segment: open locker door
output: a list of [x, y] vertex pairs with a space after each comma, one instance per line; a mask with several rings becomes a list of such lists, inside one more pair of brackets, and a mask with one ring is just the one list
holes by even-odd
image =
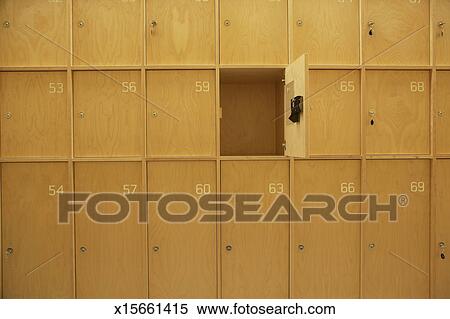
[[284, 119], [285, 152], [285, 156], [298, 157], [306, 157], [307, 153], [306, 136], [307, 129], [306, 126], [307, 114], [306, 101], [307, 97], [308, 75], [307, 55], [302, 55], [285, 69], [285, 96]]

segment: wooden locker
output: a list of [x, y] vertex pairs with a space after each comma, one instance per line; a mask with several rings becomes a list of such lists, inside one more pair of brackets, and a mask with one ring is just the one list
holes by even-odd
[[309, 144], [311, 155], [359, 155], [361, 152], [361, 111], [360, 72], [356, 70], [312, 70], [310, 73], [310, 96], [308, 100], [310, 113], [309, 120], [310, 125]]
[[[186, 223], [170, 223], [162, 218], [158, 213], [157, 203], [150, 203], [149, 230], [149, 290], [150, 298], [217, 298], [216, 235], [216, 223], [202, 223], [197, 220], [204, 214], [198, 210], [196, 219]], [[177, 193], [190, 194], [198, 198], [204, 194], [216, 192], [216, 163], [212, 161], [172, 161], [168, 162], [148, 162], [148, 189], [150, 193], [159, 193], [168, 194]], [[167, 209], [173, 214], [181, 214], [186, 212], [186, 204], [171, 204]], [[215, 212], [206, 213], [214, 216]]]
[[159, 71], [147, 71], [147, 98], [148, 104], [147, 109], [148, 115], [147, 144], [148, 154], [153, 157], [160, 156], [214, 156], [216, 152], [215, 135], [215, 72], [211, 70], [163, 70]]
[[[236, 222], [234, 218], [233, 221], [221, 224], [222, 284], [222, 298], [288, 298], [289, 286], [289, 224], [277, 222]], [[244, 194], [262, 194], [261, 209], [253, 214], [265, 214], [273, 202], [280, 194], [289, 195], [289, 161], [223, 161], [221, 167], [221, 193]], [[279, 210], [278, 214], [288, 214]]]
[[266, 1], [256, 0], [220, 0], [220, 64], [288, 64], [288, 37], [287, 0]]
[[292, 38], [292, 42], [293, 57], [296, 58], [305, 53], [309, 54], [309, 62], [312, 64], [359, 64], [360, 60], [359, 56], [360, 52], [359, 11], [359, 1], [345, 0], [341, 1], [317, 0], [293, 0]]
[[[76, 216], [76, 258], [77, 298], [127, 298], [140, 299], [147, 298], [148, 269], [146, 247], [146, 224], [139, 223], [137, 203], [131, 203], [128, 217], [120, 223], [110, 224], [95, 222], [88, 217], [85, 208]], [[102, 192], [127, 193], [142, 192], [142, 162], [80, 162], [75, 164], [75, 188], [77, 192], [87, 192], [98, 193]], [[98, 208], [100, 214], [112, 214], [116, 212], [118, 206], [113, 203], [101, 203]]]
[[63, 66], [67, 65], [70, 50], [67, 5], [65, 0], [53, 1], [31, 0], [5, 0], [0, 2], [0, 17], [2, 25], [0, 35], [0, 66]]
[[76, 157], [88, 157], [101, 156], [105, 157], [120, 156], [142, 156], [144, 152], [144, 124], [143, 117], [145, 113], [144, 108], [145, 98], [142, 92], [141, 75], [140, 71], [76, 71], [73, 76], [74, 82], [74, 152]]
[[435, 123], [436, 127], [436, 153], [441, 155], [444, 154], [450, 154], [450, 85], [450, 71], [438, 71], [436, 74], [436, 119]]
[[[360, 222], [344, 220], [335, 208], [332, 215], [337, 222], [329, 222], [318, 216], [313, 216], [310, 222], [292, 222], [291, 235], [291, 266], [292, 298], [359, 298], [360, 282]], [[307, 194], [325, 194], [333, 196], [337, 201], [347, 195], [360, 194], [360, 161], [354, 160], [311, 160], [309, 161], [296, 161], [294, 168], [293, 202], [300, 215], [303, 208], [310, 208], [323, 207], [323, 203], [314, 205], [302, 202]], [[360, 204], [350, 204], [348, 211], [352, 213], [360, 213]]]
[[450, 236], [449, 232], [450, 226], [450, 206], [448, 200], [448, 195], [450, 192], [450, 160], [445, 159], [436, 161], [436, 215], [434, 223], [435, 227], [435, 236], [432, 242], [431, 251], [432, 265], [434, 265], [434, 285], [433, 298], [450, 298], [450, 264], [449, 260], [450, 256]]
[[69, 153], [70, 143], [69, 139], [70, 135], [70, 119], [67, 100], [67, 76], [65, 72], [1, 72], [0, 77], [0, 93], [1, 125], [1, 153], [3, 157], [66, 157]]
[[73, 298], [73, 248], [72, 217], [69, 224], [58, 224], [58, 193], [70, 190], [69, 183], [69, 172], [67, 163], [4, 163], [2, 167], [2, 212], [3, 282], [3, 298]]
[[147, 64], [215, 64], [215, 1], [172, 0], [147, 0]]
[[82, 0], [75, 0], [73, 3], [73, 61], [74, 65], [141, 65], [143, 61], [143, 0], [123, 1], [97, 0], [98, 1]]
[[366, 128], [366, 154], [430, 154], [430, 77], [428, 71], [387, 71], [371, 70], [366, 72], [367, 105], [366, 110], [368, 114], [364, 116]]
[[362, 23], [363, 55], [363, 63], [370, 65], [430, 65], [430, 0], [365, 0], [365, 6], [363, 10], [364, 16]]
[[450, 65], [450, 56], [448, 52], [450, 51], [450, 33], [449, 35], [450, 27], [450, 0], [439, 0], [434, 2], [435, 4], [435, 9], [433, 13], [433, 31], [435, 47], [434, 46], [435, 56], [435, 64], [441, 66], [446, 66]]
[[378, 195], [377, 204], [384, 204], [389, 203], [389, 195], [397, 195], [397, 222], [389, 221], [389, 213], [384, 211], [378, 213], [376, 222], [366, 221], [363, 225], [363, 239], [362, 243], [363, 255], [363, 279], [362, 292], [364, 298], [429, 298], [429, 266], [430, 178], [430, 162], [426, 160], [368, 160], [367, 165], [367, 193]]

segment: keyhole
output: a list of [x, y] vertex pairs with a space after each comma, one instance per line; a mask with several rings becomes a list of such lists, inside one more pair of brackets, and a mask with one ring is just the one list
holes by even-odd
[[444, 260], [446, 257], [444, 253], [440, 253], [442, 254], [440, 255], [442, 260]]
[[373, 126], [375, 122], [373, 121], [375, 120], [371, 119], [370, 124]]
[[373, 36], [373, 31], [371, 28], [369, 31], [369, 35], [372, 36]]

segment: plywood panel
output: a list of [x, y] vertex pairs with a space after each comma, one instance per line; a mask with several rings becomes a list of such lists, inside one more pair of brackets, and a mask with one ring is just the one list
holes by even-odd
[[143, 62], [143, 19], [142, 0], [124, 1], [96, 0], [98, 1], [80, 0], [74, 0], [73, 5], [73, 39], [74, 65], [84, 65], [88, 64], [97, 65], [141, 65]]
[[8, 298], [73, 298], [73, 277], [72, 224], [58, 224], [58, 200], [56, 191], [69, 191], [69, 185], [68, 168], [66, 163], [10, 163], [2, 165], [2, 234], [3, 260], [3, 297]]
[[400, 205], [406, 201], [397, 200], [397, 222], [389, 222], [388, 213], [380, 211], [376, 222], [365, 222], [363, 226], [363, 297], [368, 298], [429, 298], [429, 234], [430, 210], [429, 206], [430, 194], [430, 164], [428, 160], [369, 160], [367, 164], [367, 193], [378, 195], [378, 204], [389, 203], [389, 195], [406, 195], [408, 199], [406, 208]]
[[69, 138], [70, 120], [67, 101], [67, 77], [65, 72], [5, 72], [0, 74], [0, 107], [2, 115], [1, 122], [1, 152], [3, 157], [64, 157], [68, 155], [70, 143]]
[[[429, 24], [430, 0], [413, 1], [401, 0], [365, 0], [364, 15], [364, 20], [362, 21], [363, 57], [363, 63], [368, 64], [395, 65], [429, 65], [430, 48], [429, 43], [430, 31]], [[373, 30], [372, 35], [369, 34], [370, 28], [369, 23], [373, 23]]]
[[148, 100], [147, 115], [148, 126], [147, 133], [148, 153], [152, 156], [172, 156], [176, 155], [185, 156], [215, 156], [215, 71], [201, 70], [181, 70], [165, 71], [148, 71], [147, 76], [147, 96]]
[[0, 35], [0, 66], [65, 66], [68, 62], [69, 43], [68, 16], [66, 0], [54, 1], [26, 0], [6, 0], [0, 2], [0, 20], [2, 24]]
[[[211, 222], [202, 224], [197, 219], [205, 213], [197, 210], [197, 218], [191, 222], [183, 223], [169, 223], [159, 215], [157, 206], [154, 202], [150, 207], [149, 230], [149, 246], [150, 250], [149, 261], [150, 281], [149, 290], [151, 298], [217, 298], [216, 234], [216, 224]], [[161, 193], [165, 194], [178, 193], [190, 194], [198, 198], [205, 192], [216, 193], [216, 163], [208, 161], [172, 161], [170, 162], [148, 162], [148, 186], [149, 192]], [[178, 214], [186, 212], [186, 206], [182, 204], [172, 204], [167, 208], [171, 214]], [[215, 216], [216, 212], [214, 211], [207, 214]]]
[[220, 0], [220, 64], [288, 64], [288, 47], [287, 0], [270, 1], [248, 0], [244, 2], [239, 0]]
[[293, 16], [292, 23], [293, 37], [293, 57], [294, 59], [306, 53], [309, 55], [309, 64], [359, 64], [359, 1], [299, 0], [293, 2]]
[[446, 71], [438, 71], [436, 77], [436, 112], [435, 116], [436, 118], [436, 154], [450, 154], [450, 72]]
[[359, 155], [361, 147], [361, 110], [360, 103], [361, 99], [360, 86], [360, 72], [349, 70], [314, 70], [310, 72], [310, 95], [308, 99], [310, 114], [309, 118], [310, 132], [310, 138], [309, 143], [311, 155]]
[[139, 71], [80, 71], [74, 73], [74, 148], [75, 156], [81, 157], [92, 156], [139, 156], [144, 154], [144, 122], [142, 117], [145, 113], [143, 109], [145, 98], [142, 93], [141, 86], [141, 75]]
[[215, 64], [215, 1], [171, 0], [147, 0], [147, 64]]
[[434, 1], [435, 7], [433, 14], [433, 31], [435, 47], [434, 49], [435, 55], [435, 63], [438, 65], [450, 65], [450, 56], [448, 53], [450, 50], [450, 0], [440, 0], [438, 1]]
[[[127, 218], [122, 222], [114, 224], [108, 224], [95, 222], [88, 217], [84, 208], [76, 217], [76, 258], [77, 298], [146, 298], [148, 272], [146, 248], [146, 224], [138, 222], [138, 206], [130, 203], [130, 212]], [[84, 162], [75, 164], [75, 188], [77, 192], [107, 192], [124, 193], [128, 190], [135, 192], [142, 192], [142, 167], [140, 162]], [[113, 203], [102, 203], [98, 209], [101, 214], [114, 214], [118, 207]], [[83, 246], [86, 250], [82, 251]]]
[[[293, 223], [291, 244], [292, 272], [292, 298], [358, 298], [360, 283], [360, 223], [345, 221], [335, 209], [332, 216], [336, 219], [336, 222], [328, 222], [319, 216], [313, 216], [311, 222], [299, 223]], [[325, 160], [323, 161], [295, 161], [293, 201], [296, 208], [300, 214], [303, 208], [320, 207], [324, 204], [315, 204], [302, 202], [307, 194], [327, 194], [339, 201], [344, 195], [360, 194], [360, 161], [353, 161]], [[353, 204], [348, 206], [351, 213], [360, 213], [360, 204]], [[301, 244], [303, 249], [299, 249]]]
[[[245, 223], [233, 221], [221, 225], [222, 282], [222, 298], [288, 298], [289, 227], [288, 223], [263, 223], [259, 222]], [[270, 205], [280, 193], [289, 194], [289, 163], [285, 161], [228, 161], [222, 162], [221, 171], [221, 193], [258, 194], [263, 194], [261, 209], [256, 213], [261, 214], [266, 213]], [[231, 250], [227, 250], [227, 246], [231, 246]], [[269, 193], [270, 188], [275, 193]], [[247, 204], [254, 205], [254, 201]], [[280, 210], [278, 213], [283, 214]]]
[[367, 97], [366, 101], [368, 114], [364, 116], [367, 134], [366, 143], [366, 150], [368, 154], [428, 154], [430, 150], [429, 140], [430, 128], [430, 83], [428, 71], [367, 71], [366, 78]]

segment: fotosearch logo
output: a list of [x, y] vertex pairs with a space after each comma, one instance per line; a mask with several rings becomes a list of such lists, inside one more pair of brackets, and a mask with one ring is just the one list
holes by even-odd
[[[132, 205], [138, 205], [138, 223], [148, 223], [149, 205], [155, 205], [158, 217], [168, 223], [187, 223], [195, 221], [202, 223], [215, 223], [218, 219], [222, 222], [251, 223], [261, 222], [268, 223], [284, 223], [288, 222], [303, 223], [311, 222], [312, 218], [316, 216], [328, 222], [337, 222], [341, 220], [349, 222], [376, 221], [381, 214], [387, 215], [389, 222], [396, 222], [398, 218], [398, 209], [409, 204], [409, 196], [402, 194], [391, 194], [386, 202], [380, 202], [377, 195], [371, 194], [357, 194], [345, 195], [338, 199], [329, 194], [307, 194], [302, 201], [301, 209], [296, 208], [287, 195], [281, 194], [274, 200], [268, 208], [262, 209], [264, 194], [205, 194], [200, 197], [185, 193], [135, 193], [131, 194], [109, 193], [61, 193], [58, 197], [58, 222], [65, 224], [69, 223], [71, 213], [86, 213], [89, 218], [96, 223], [109, 224], [121, 223], [130, 217]], [[352, 212], [349, 207], [362, 206], [363, 203], [367, 212]], [[113, 206], [113, 211], [104, 212], [105, 203], [109, 208]]]

